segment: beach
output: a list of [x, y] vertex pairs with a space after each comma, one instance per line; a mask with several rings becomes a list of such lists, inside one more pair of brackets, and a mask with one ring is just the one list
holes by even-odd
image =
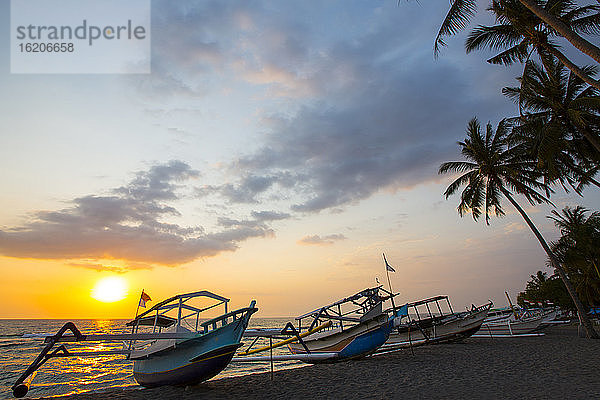
[[544, 336], [519, 338], [468, 338], [462, 342], [415, 347], [412, 352], [408, 349], [358, 360], [334, 364], [314, 365], [294, 369], [278, 371], [276, 363], [272, 382], [270, 372], [215, 380], [191, 387], [163, 387], [150, 389], [132, 388], [82, 393], [54, 398], [99, 400], [118, 399], [149, 399], [164, 400], [187, 399], [306, 399], [310, 398], [327, 399], [408, 399], [412, 398], [435, 399], [449, 398], [460, 399], [560, 399], [592, 399], [600, 397], [600, 375], [598, 371], [600, 360], [600, 341], [578, 338], [576, 325], [550, 327]]

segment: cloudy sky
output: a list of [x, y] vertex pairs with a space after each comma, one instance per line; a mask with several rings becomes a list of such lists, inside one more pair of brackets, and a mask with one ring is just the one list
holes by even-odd
[[[499, 93], [502, 87], [514, 84], [521, 70], [485, 64], [486, 53], [464, 54], [463, 37], [450, 38], [439, 60], [433, 58], [432, 43], [448, 2], [346, 1], [152, 1], [151, 74], [10, 74], [10, 2], [1, 0], [0, 112], [0, 274], [0, 317], [129, 317], [143, 287], [155, 300], [181, 292], [208, 289], [231, 298], [239, 307], [257, 298], [262, 316], [292, 316], [374, 284], [376, 277], [384, 278], [383, 251], [396, 270], [391, 283], [405, 301], [448, 293], [457, 308], [491, 299], [503, 307], [505, 289], [515, 297], [531, 273], [546, 269], [544, 253], [517, 214], [506, 204], [507, 215], [488, 226], [456, 215], [457, 197], [444, 200], [442, 193], [452, 177], [436, 175], [441, 162], [460, 158], [456, 141], [463, 138], [467, 122], [472, 116], [494, 123], [519, 111]], [[122, 302], [108, 304], [91, 301], [89, 293], [99, 278], [116, 275], [126, 279], [130, 295]], [[580, 204], [590, 207], [600, 204], [598, 190], [587, 190], [584, 199], [558, 190], [553, 199], [557, 207]], [[547, 216], [550, 206], [526, 209], [549, 240], [557, 235]], [[491, 23], [484, 11], [477, 21]]]

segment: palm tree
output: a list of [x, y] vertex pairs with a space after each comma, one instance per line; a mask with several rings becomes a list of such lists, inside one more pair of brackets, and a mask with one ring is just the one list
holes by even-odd
[[[505, 87], [502, 92], [518, 104], [521, 115], [513, 120], [521, 125], [512, 131], [516, 133], [515, 138], [531, 143], [531, 155], [538, 161], [538, 167], [546, 172], [546, 176], [550, 181], [557, 180], [564, 185], [565, 180], [579, 192], [584, 185], [591, 183], [600, 187], [600, 183], [594, 180], [600, 161], [600, 92], [586, 84], [572, 72], [568, 73], [562, 64], [551, 57], [547, 57], [544, 62], [545, 68], [531, 60], [526, 62], [522, 78], [518, 79], [521, 83], [520, 87]], [[595, 67], [585, 67], [591, 74], [595, 74]]]
[[588, 209], [578, 206], [574, 208], [566, 207], [560, 213], [553, 211], [550, 218], [554, 220], [556, 226], [560, 229], [561, 237], [552, 244], [552, 250], [564, 267], [580, 296], [589, 305], [600, 304], [600, 272], [598, 268], [600, 264], [600, 212], [593, 212], [586, 216]]
[[[575, 47], [583, 53], [589, 56], [600, 63], [600, 48], [594, 45], [580, 36], [567, 24], [550, 12], [540, 6], [540, 4], [534, 0], [520, 0], [520, 2], [545, 23], [550, 26], [571, 43]], [[597, 26], [581, 24], [580, 31], [583, 33], [597, 33]], [[598, 23], [598, 14], [595, 15], [584, 17], [586, 19], [581, 22], [588, 20], [596, 24]]]
[[573, 310], [574, 306], [573, 302], [566, 289], [564, 284], [560, 278], [555, 274], [549, 277], [547, 277], [545, 272], [539, 271], [535, 275], [531, 275], [531, 280], [528, 281], [526, 285], [525, 291], [518, 294], [517, 299], [518, 304], [523, 305], [528, 302], [530, 303], [549, 302], [564, 309]]
[[[600, 64], [600, 48], [580, 36], [577, 32], [586, 33], [598, 33], [598, 14], [590, 15], [584, 15], [588, 12], [597, 10], [593, 5], [592, 8], [583, 8], [583, 10], [587, 10], [580, 19], [580, 26], [574, 28], [550, 11], [548, 7], [544, 7], [542, 2], [534, 0], [519, 0], [519, 2], [546, 24], [567, 40], [575, 47], [595, 60]], [[453, 35], [466, 28], [477, 11], [477, 0], [452, 0], [450, 8], [439, 30], [434, 43], [434, 52], [437, 57], [441, 47], [445, 46], [444, 37]], [[570, 6], [575, 7], [574, 1], [567, 1]]]
[[511, 192], [522, 195], [530, 204], [551, 203], [547, 196], [552, 191], [540, 178], [539, 172], [535, 168], [535, 161], [530, 160], [518, 146], [507, 147], [507, 138], [509, 131], [509, 124], [504, 120], [500, 122], [495, 132], [490, 123], [486, 127], [485, 137], [482, 133], [480, 125], [475, 117], [468, 123], [467, 138], [462, 142], [457, 142], [466, 161], [444, 162], [439, 169], [439, 173], [462, 173], [448, 187], [444, 193], [446, 198], [457, 192], [464, 185], [458, 210], [460, 216], [470, 212], [476, 221], [484, 212], [487, 225], [492, 212], [498, 216], [504, 214], [500, 200], [502, 195], [507, 198], [523, 218], [538, 240], [564, 283], [577, 308], [580, 320], [584, 326], [588, 337], [599, 338], [585, 312], [583, 306], [559, 262], [538, 230], [529, 217], [513, 197]]
[[534, 275], [530, 275], [531, 279], [527, 284], [527, 289], [531, 288], [532, 289], [537, 290], [541, 289], [543, 285], [547, 280], [546, 272], [539, 271]]
[[[517, 61], [524, 62], [534, 50], [542, 57], [550, 53], [588, 84], [593, 86], [600, 90], [600, 82], [587, 74], [585, 70], [577, 66], [560, 51], [558, 46], [551, 38], [558, 36], [557, 31], [547, 25], [535, 15], [528, 10], [519, 0], [493, 0], [488, 10], [494, 14], [498, 24], [493, 26], [478, 26], [469, 35], [465, 43], [466, 53], [487, 47], [493, 50], [504, 49], [501, 53], [487, 60], [489, 63], [509, 65]], [[587, 13], [600, 10], [600, 6], [575, 7], [574, 2], [567, 0], [551, 0], [544, 3], [544, 8], [575, 30], [587, 30], [591, 32], [600, 31], [600, 18], [596, 13], [590, 17]]]

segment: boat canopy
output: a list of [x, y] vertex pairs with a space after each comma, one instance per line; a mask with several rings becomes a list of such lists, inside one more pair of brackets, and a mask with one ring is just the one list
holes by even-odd
[[[146, 311], [137, 316], [135, 319], [127, 323], [127, 326], [148, 326], [167, 327], [172, 325], [179, 320], [184, 319], [191, 315], [195, 315], [223, 304], [225, 305], [225, 313], [227, 313], [227, 303], [231, 300], [224, 297], [208, 291], [198, 291], [194, 292], [176, 295], [158, 303]], [[203, 308], [195, 307], [185, 303], [189, 300], [197, 297], [206, 297], [216, 300], [216, 303]], [[177, 319], [164, 315], [172, 310], [179, 310], [179, 316]], [[181, 314], [185, 310], [192, 312], [185, 316]]]
[[127, 326], [133, 326], [137, 324], [139, 326], [155, 326], [165, 328], [174, 325], [177, 321], [177, 319], [164, 315], [157, 316], [148, 316], [130, 321], [127, 324]]
[[[298, 331], [305, 329], [310, 330], [324, 321], [336, 321], [335, 325], [343, 330], [371, 319], [376, 318], [383, 314], [382, 307], [382, 303], [389, 298], [388, 293], [382, 286], [365, 289], [355, 294], [304, 314], [295, 318], [298, 323]], [[308, 325], [303, 327], [303, 321], [310, 321]]]
[[[297, 321], [309, 317], [325, 316], [324, 313], [328, 310], [335, 310], [336, 307], [347, 303], [351, 303], [363, 310], [365, 314], [367, 312], [377, 303], [379, 303], [386, 298], [379, 295], [379, 291], [380, 287], [368, 288], [363, 290], [353, 295], [309, 312], [295, 318]], [[358, 318], [345, 317], [341, 315], [338, 315], [337, 319], [353, 321], [358, 321]]]
[[423, 304], [435, 302], [441, 300], [447, 300], [449, 296], [443, 295], [439, 295], [437, 296], [425, 299], [410, 303], [407, 303], [407, 306], [411, 307], [416, 306], [423, 305]]

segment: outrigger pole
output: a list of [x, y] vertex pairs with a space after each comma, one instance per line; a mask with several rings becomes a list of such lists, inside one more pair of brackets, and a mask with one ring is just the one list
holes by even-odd
[[[117, 354], [128, 355], [132, 352], [128, 350], [87, 351], [81, 352], [72, 352], [66, 348], [64, 344], [58, 345], [58, 347], [54, 348], [58, 343], [91, 342], [96, 341], [111, 341], [115, 342], [134, 340], [175, 339], [192, 339], [198, 336], [191, 332], [153, 333], [93, 334], [86, 335], [80, 332], [73, 322], [67, 322], [63, 326], [54, 336], [45, 336], [44, 342], [46, 345], [42, 351], [28, 368], [19, 377], [12, 387], [13, 395], [18, 398], [23, 397], [27, 394], [31, 383], [38, 369], [47, 361], [51, 358], [60, 357], [99, 355], [113, 355]], [[73, 334], [66, 334], [68, 330]]]
[[62, 345], [55, 349], [52, 353], [48, 354], [55, 344], [57, 343], [67, 330], [70, 330], [73, 334], [75, 338], [80, 338], [84, 336], [81, 333], [72, 322], [68, 322], [58, 331], [56, 335], [48, 337], [46, 342], [48, 343], [46, 346], [34, 361], [18, 379], [12, 387], [13, 395], [18, 398], [24, 397], [28, 392], [31, 382], [37, 371], [48, 359], [55, 356], [59, 353], [68, 354], [66, 348]]

